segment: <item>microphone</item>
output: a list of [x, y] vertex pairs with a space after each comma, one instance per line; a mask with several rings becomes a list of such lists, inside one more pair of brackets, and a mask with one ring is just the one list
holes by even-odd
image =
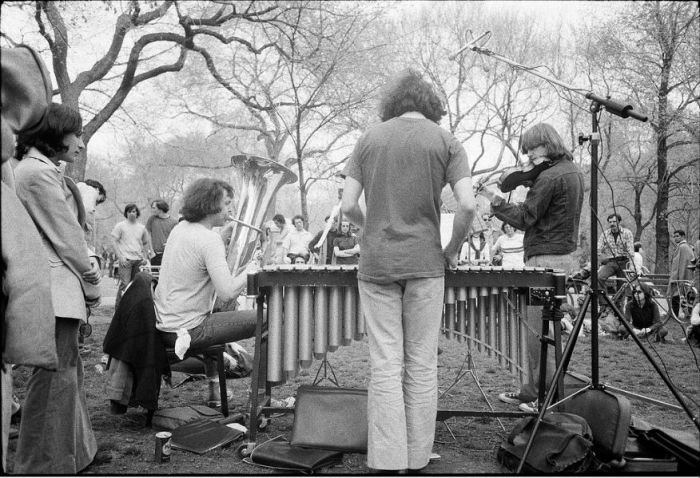
[[[491, 31], [486, 31], [478, 37], [469, 42], [465, 46], [461, 48], [456, 52], [448, 56], [448, 60], [454, 60], [460, 54], [466, 50], [473, 50], [477, 47], [477, 43], [485, 37], [490, 35]], [[483, 46], [482, 44], [478, 46]]]

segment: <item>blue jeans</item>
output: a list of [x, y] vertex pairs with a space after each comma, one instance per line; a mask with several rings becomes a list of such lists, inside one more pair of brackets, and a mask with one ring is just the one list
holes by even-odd
[[[523, 401], [529, 402], [537, 399], [539, 387], [539, 375], [540, 371], [539, 362], [541, 345], [538, 336], [527, 330], [526, 341], [528, 361], [526, 382], [521, 385], [519, 398]], [[525, 267], [545, 267], [564, 271], [569, 277], [578, 269], [578, 261], [573, 252], [565, 255], [540, 255], [529, 257], [525, 263]], [[530, 329], [540, 334], [542, 327], [542, 306], [527, 306], [527, 323]], [[555, 370], [554, 350], [549, 348], [547, 358], [547, 386], [549, 386]], [[550, 335], [553, 330], [550, 323]]]
[[[257, 312], [252, 310], [219, 312], [208, 315], [200, 325], [189, 330], [191, 340], [188, 352], [196, 353], [214, 345], [227, 343], [245, 339], [254, 336], [257, 322]], [[218, 377], [216, 355], [206, 355], [204, 361], [206, 377], [211, 378]], [[161, 333], [165, 347], [174, 347], [177, 337], [177, 333]]]
[[387, 284], [380, 284], [358, 280], [359, 291], [368, 334], [371, 374], [368, 395], [368, 448], [367, 463], [370, 468], [390, 470], [419, 469], [427, 465], [433, 445], [437, 410], [437, 347], [441, 321], [444, 290], [444, 277], [403, 280]]
[[126, 259], [126, 262], [119, 262], [118, 274], [119, 278], [119, 283], [115, 301], [115, 310], [117, 308], [126, 287], [133, 280], [140, 269], [141, 259]]

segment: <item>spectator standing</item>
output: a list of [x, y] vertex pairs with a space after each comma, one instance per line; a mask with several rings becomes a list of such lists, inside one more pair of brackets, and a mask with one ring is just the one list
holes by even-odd
[[287, 235], [291, 230], [290, 225], [286, 224], [286, 218], [281, 214], [275, 214], [272, 220], [265, 229], [267, 238], [264, 255], [264, 264], [279, 264], [284, 263], [284, 256], [283, 243]]
[[283, 242], [283, 255], [285, 263], [291, 263], [293, 256], [302, 255], [307, 262], [310, 256], [309, 245], [310, 242], [313, 238], [312, 234], [305, 229], [305, 220], [300, 214], [293, 217], [292, 222], [294, 229], [290, 230]]
[[691, 248], [687, 243], [685, 231], [678, 229], [673, 232], [673, 240], [677, 247], [673, 255], [666, 296], [671, 298], [671, 307], [675, 316], [678, 317], [680, 309], [680, 294], [679, 281], [692, 281], [693, 277], [692, 270], [688, 268], [695, 257]]
[[351, 233], [351, 225], [349, 221], [341, 221], [340, 235], [333, 240], [333, 258], [336, 264], [359, 264], [360, 247], [359, 242], [356, 236]]
[[320, 247], [316, 247], [322, 236], [325, 228], [318, 232], [310, 242], [308, 247], [311, 252], [318, 255], [318, 264], [331, 264], [333, 255], [333, 242], [335, 238], [339, 236], [337, 225], [338, 223], [337, 217], [326, 216], [324, 220], [325, 225], [330, 228], [326, 236], [325, 242]]
[[[641, 338], [653, 339], [657, 342], [665, 343], [668, 332], [663, 326], [661, 320], [658, 306], [652, 299], [648, 285], [643, 283], [637, 283], [634, 287], [632, 295], [633, 299], [626, 304], [625, 311], [625, 317], [632, 326], [634, 334]], [[621, 338], [626, 338], [628, 334], [627, 330], [621, 325], [618, 331]]]
[[95, 214], [97, 205], [104, 203], [106, 199], [106, 190], [100, 182], [92, 179], [88, 179], [84, 181], [76, 184], [82, 198], [84, 208], [86, 213], [85, 230], [86, 241], [89, 247], [96, 252], [96, 223]]
[[[561, 137], [550, 124], [540, 123], [525, 131], [522, 138], [521, 149], [533, 166], [545, 165], [530, 187], [524, 202], [515, 204], [507, 203], [504, 198], [485, 186], [481, 192], [491, 203], [491, 208], [497, 218], [525, 232], [523, 242], [526, 267], [545, 267], [562, 270], [568, 275], [573, 275], [578, 266], [578, 258], [575, 254], [579, 230], [579, 223], [583, 201], [583, 174], [573, 162], [573, 155], [566, 147]], [[506, 392], [499, 394], [499, 401], [518, 405], [521, 410], [529, 412], [537, 411], [538, 404], [540, 365], [540, 342], [535, 334], [528, 332], [525, 336], [528, 361], [526, 380], [517, 392]], [[526, 310], [529, 331], [540, 331], [542, 324], [542, 307], [528, 306]], [[551, 382], [554, 370], [553, 354], [549, 352], [546, 366], [547, 381]]]
[[634, 251], [633, 262], [634, 270], [637, 275], [643, 275], [645, 272], [643, 251], [641, 242], [634, 242]]
[[[358, 287], [368, 332], [371, 375], [368, 396], [368, 468], [390, 473], [407, 468], [411, 474], [427, 466], [434, 440], [437, 405], [437, 369], [438, 339], [443, 306], [445, 266], [456, 267], [459, 249], [473, 220], [475, 207], [468, 161], [464, 149], [454, 136], [436, 124], [446, 112], [440, 98], [431, 85], [410, 69], [394, 79], [384, 93], [380, 107], [381, 123], [369, 127], [359, 139], [343, 172], [345, 179], [341, 208], [346, 218], [362, 227], [362, 249], [358, 272]], [[452, 187], [458, 206], [454, 219], [451, 238], [444, 251], [441, 246], [440, 229], [440, 196], [446, 182]], [[367, 206], [366, 219], [358, 201], [364, 189]]]
[[499, 236], [492, 249], [492, 256], [495, 261], [498, 256], [501, 267], [524, 268], [524, 255], [523, 236], [521, 233], [517, 233], [514, 227], [504, 222], [501, 227], [503, 234]]
[[460, 254], [460, 263], [465, 263], [471, 265], [484, 265], [490, 263], [490, 249], [486, 235], [484, 230], [470, 234], [469, 236], [462, 246]]
[[[1, 432], [0, 472], [6, 473], [6, 462], [12, 414], [17, 411], [13, 393], [12, 363], [55, 370], [57, 365], [55, 316], [51, 296], [50, 271], [48, 255], [35, 225], [16, 194], [14, 175], [11, 165], [15, 144], [15, 134], [31, 134], [43, 124], [52, 94], [52, 87], [48, 72], [36, 52], [24, 45], [14, 48], [2, 48], [0, 56], [2, 82], [0, 88], [2, 103], [0, 124], [2, 139], [0, 143], [2, 166], [0, 229], [2, 256], [2, 291], [0, 306], [2, 313], [2, 341], [0, 345], [0, 386], [2, 414], [0, 418]], [[25, 415], [24, 420], [31, 421], [34, 417]]]
[[150, 235], [152, 250], [155, 255], [149, 260], [153, 266], [160, 266], [162, 261], [163, 253], [168, 237], [173, 228], [177, 225], [178, 221], [169, 215], [169, 204], [165, 201], [160, 199], [151, 202], [151, 215], [148, 219], [146, 225], [146, 229]]
[[87, 467], [93, 460], [97, 451], [97, 444], [91, 425], [83, 383], [83, 366], [78, 347], [78, 331], [81, 320], [86, 320], [86, 299], [87, 283], [98, 284], [100, 277], [99, 261], [90, 257], [83, 229], [78, 218], [84, 215], [83, 205], [77, 188], [62, 173], [58, 163], [76, 161], [84, 147], [82, 140], [82, 119], [77, 111], [64, 105], [50, 104], [47, 120], [37, 133], [18, 136], [17, 158], [21, 159], [16, 169], [17, 194], [40, 232], [49, 257], [52, 300], [55, 314], [55, 340], [59, 366], [55, 369], [36, 368], [29, 381], [16, 453], [14, 472], [20, 474], [75, 474]]
[[[223, 226], [230, 212], [234, 193], [232, 187], [226, 182], [210, 178], [202, 178], [193, 182], [185, 191], [181, 212], [183, 219], [171, 232], [164, 254], [154, 299], [157, 316], [157, 329], [165, 333], [163, 339], [166, 346], [175, 347], [176, 353], [183, 355], [189, 349], [196, 352], [212, 345], [238, 341], [254, 335], [257, 320], [256, 310], [249, 310], [211, 313], [216, 296], [225, 301], [237, 299], [247, 283], [247, 270], [235, 276], [230, 272], [226, 259], [226, 252], [222, 238], [213, 228]], [[209, 385], [208, 406], [217, 408], [221, 402], [216, 356], [205, 358], [205, 371]]]
[[129, 204], [125, 207], [123, 215], [126, 219], [116, 224], [111, 233], [114, 249], [117, 257], [119, 282], [115, 303], [116, 308], [126, 287], [134, 278], [139, 271], [140, 266], [147, 264], [148, 254], [150, 246], [148, 234], [144, 225], [139, 223], [140, 209], [134, 204]]
[[[606, 281], [613, 276], [623, 279], [627, 278], [624, 271], [628, 263], [633, 260], [634, 254], [634, 241], [632, 232], [629, 229], [622, 227], [621, 216], [615, 212], [606, 217], [609, 227], [603, 231], [599, 237], [597, 246], [598, 250], [598, 258], [601, 265], [598, 270], [598, 283], [604, 294], [606, 294]], [[600, 315], [607, 315], [607, 303], [603, 295], [599, 296], [600, 311]], [[617, 305], [621, 309], [621, 301]]]

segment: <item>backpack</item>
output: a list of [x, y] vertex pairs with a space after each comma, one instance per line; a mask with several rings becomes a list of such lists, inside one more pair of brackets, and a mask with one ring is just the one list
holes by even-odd
[[[544, 415], [541, 421], [526, 460], [521, 471], [529, 474], [538, 473], [586, 473], [595, 468], [592, 431], [585, 419], [575, 414], [558, 412], [552, 412]], [[517, 470], [534, 427], [537, 417], [530, 417], [519, 421], [508, 437], [506, 442], [500, 445], [497, 455], [498, 461], [511, 471]]]

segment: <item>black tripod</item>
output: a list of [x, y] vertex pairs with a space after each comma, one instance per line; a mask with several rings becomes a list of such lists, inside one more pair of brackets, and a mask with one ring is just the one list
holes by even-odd
[[590, 110], [592, 118], [591, 153], [591, 194], [590, 198], [591, 220], [591, 286], [584, 299], [573, 330], [562, 354], [562, 359], [558, 366], [540, 409], [532, 431], [516, 473], [521, 472], [531, 448], [540, 423], [557, 391], [557, 383], [566, 371], [581, 328], [583, 324], [583, 319], [589, 306], [591, 310], [591, 382], [588, 389], [602, 389], [599, 380], [598, 345], [598, 296], [600, 295], [620, 321], [667, 386], [696, 427], [700, 430], [699, 417], [695, 415], [685, 402], [682, 396], [639, 339], [633, 332], [632, 327], [617, 306], [600, 287], [598, 280], [597, 242], [593, 239], [597, 238], [597, 192], [598, 144], [600, 140], [598, 130], [598, 115], [603, 105], [608, 112], [624, 118], [631, 117], [643, 122], [648, 118], [635, 113], [630, 105], [625, 105], [588, 93], [585, 97], [591, 100]]

